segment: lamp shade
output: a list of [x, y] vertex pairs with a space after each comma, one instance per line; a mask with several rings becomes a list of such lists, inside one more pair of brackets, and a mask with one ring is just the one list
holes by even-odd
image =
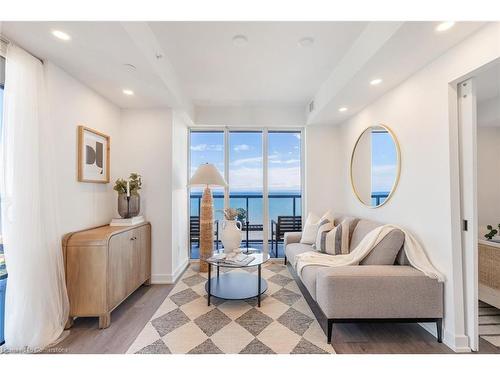
[[206, 185], [211, 186], [225, 186], [227, 185], [224, 179], [214, 165], [206, 163], [199, 166], [198, 168], [192, 177], [189, 183], [190, 186], [204, 186]]

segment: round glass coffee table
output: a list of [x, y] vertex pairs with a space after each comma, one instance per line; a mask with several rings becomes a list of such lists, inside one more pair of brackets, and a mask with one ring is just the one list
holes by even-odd
[[[261, 277], [261, 265], [269, 260], [269, 254], [264, 254], [256, 249], [248, 248], [244, 248], [242, 253], [247, 255], [255, 257], [248, 265], [235, 265], [224, 263], [220, 260], [210, 260], [204, 259], [208, 264], [208, 279], [205, 285], [205, 289], [207, 292], [208, 305], [210, 306], [210, 300], [212, 296], [223, 299], [230, 300], [242, 300], [257, 297], [257, 303], [259, 308], [261, 303], [261, 296], [268, 288], [267, 282]], [[257, 267], [257, 275], [247, 272], [231, 272], [220, 274], [219, 267], [230, 268], [238, 268]], [[216, 276], [212, 277], [212, 266], [216, 267]], [[219, 252], [214, 253], [214, 255], [222, 253], [223, 249]]]

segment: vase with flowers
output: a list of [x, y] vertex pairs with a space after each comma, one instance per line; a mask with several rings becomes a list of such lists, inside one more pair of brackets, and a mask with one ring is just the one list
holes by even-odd
[[140, 214], [140, 198], [139, 191], [142, 187], [142, 180], [141, 176], [137, 173], [131, 173], [127, 180], [121, 178], [116, 180], [114, 190], [118, 192], [118, 212], [121, 217], [125, 219], [134, 217]]

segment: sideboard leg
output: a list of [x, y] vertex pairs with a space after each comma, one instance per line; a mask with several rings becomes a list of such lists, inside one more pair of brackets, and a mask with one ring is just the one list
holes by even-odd
[[148, 278], [143, 284], [143, 285], [148, 286], [152, 285], [151, 284], [151, 278]]
[[111, 322], [111, 318], [110, 313], [106, 313], [108, 314], [100, 315], [99, 318], [99, 329], [104, 329], [109, 327]]

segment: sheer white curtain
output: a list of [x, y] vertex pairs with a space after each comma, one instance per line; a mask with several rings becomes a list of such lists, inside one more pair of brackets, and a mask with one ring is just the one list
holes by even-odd
[[38, 60], [17, 46], [10, 44], [7, 50], [4, 107], [0, 169], [2, 205], [2, 227], [5, 255], [8, 272], [5, 319], [5, 339], [7, 348], [15, 350], [40, 350], [56, 340], [61, 335], [68, 313], [68, 300], [65, 285], [58, 217], [57, 186], [55, 176], [57, 169], [57, 160], [53, 154], [54, 144], [57, 140], [57, 135], [51, 133], [51, 128], [46, 115], [46, 94], [43, 64]]

